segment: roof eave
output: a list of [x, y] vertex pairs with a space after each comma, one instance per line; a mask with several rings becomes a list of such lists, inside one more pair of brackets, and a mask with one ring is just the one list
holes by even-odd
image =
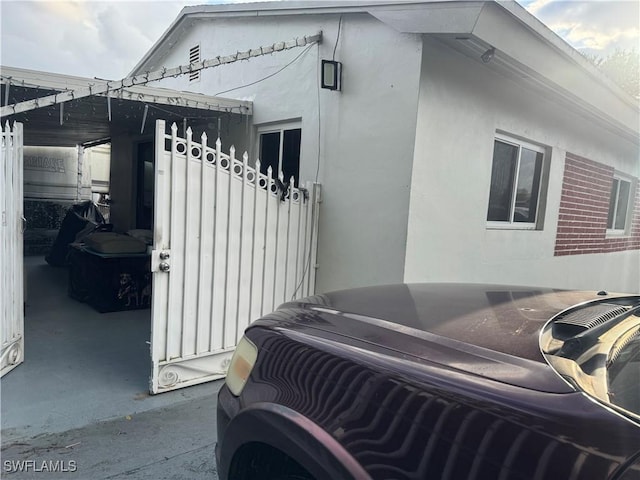
[[169, 27], [135, 66], [129, 74], [131, 76], [146, 71], [145, 67], [151, 58], [168, 50], [172, 45], [166, 45], [168, 39], [180, 28], [182, 24], [193, 18], [219, 18], [308, 14], [349, 13], [367, 13], [373, 8], [420, 6], [426, 3], [460, 3], [459, 0], [383, 0], [379, 1], [337, 0], [300, 0], [296, 1], [276, 1], [187, 6], [183, 8]]
[[[478, 45], [496, 48], [504, 65], [518, 73], [529, 72], [532, 82], [549, 89], [555, 95], [563, 95], [567, 101], [576, 103], [576, 108], [609, 125], [609, 129], [621, 132], [636, 143], [640, 142], [638, 131], [638, 101], [624, 91], [601, 72], [583, 56], [521, 6], [512, 1], [427, 1], [423, 0], [367, 1], [320, 1], [270, 2], [197, 6], [185, 7], [170, 27], [136, 66], [131, 74], [140, 73], [148, 69], [151, 60], [172, 48], [171, 37], [188, 21], [198, 18], [225, 18], [243, 16], [261, 16], [307, 14], [365, 12], [400, 32], [439, 36], [469, 36]], [[519, 51], [515, 49], [512, 41], [498, 28], [496, 19], [500, 14], [508, 16], [524, 28], [527, 44], [538, 48], [539, 58], [533, 58], [528, 51]], [[555, 57], [558, 63], [580, 72], [579, 78], [569, 82], [545, 66], [542, 50]], [[515, 27], [514, 21], [508, 23]]]

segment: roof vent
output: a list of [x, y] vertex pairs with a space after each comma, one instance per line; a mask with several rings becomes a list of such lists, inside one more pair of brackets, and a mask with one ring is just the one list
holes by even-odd
[[[189, 49], [189, 63], [192, 64], [200, 61], [201, 57], [200, 56], [200, 45], [197, 45]], [[200, 70], [193, 72], [189, 73], [189, 82], [200, 80]]]

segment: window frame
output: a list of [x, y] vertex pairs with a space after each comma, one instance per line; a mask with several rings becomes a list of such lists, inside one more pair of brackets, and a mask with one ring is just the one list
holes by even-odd
[[[494, 230], [542, 230], [544, 214], [545, 197], [547, 192], [547, 184], [550, 152], [548, 147], [502, 133], [496, 132], [493, 138], [494, 147], [492, 150], [490, 175], [489, 180], [487, 200], [487, 209], [485, 216], [486, 228]], [[516, 168], [511, 195], [511, 202], [509, 210], [509, 221], [504, 221], [488, 220], [488, 204], [491, 194], [491, 177], [493, 173], [495, 146], [496, 141], [517, 147], [518, 149], [518, 155]], [[521, 164], [522, 148], [524, 148], [542, 154], [542, 158], [539, 175], [540, 175], [537, 195], [536, 208], [536, 216], [534, 222], [517, 222], [513, 219], [515, 211], [515, 207], [517, 199], [517, 190]]]
[[[616, 193], [615, 205], [613, 207], [613, 212], [614, 214], [611, 222], [614, 228], [609, 228], [609, 214], [607, 214], [607, 221], [606, 236], [611, 237], [629, 235], [635, 200], [636, 183], [632, 177], [616, 171], [613, 175], [612, 179], [612, 183], [617, 180], [618, 182], [618, 187]], [[617, 210], [619, 201], [620, 185], [621, 181], [629, 184], [629, 188], [627, 202], [627, 208], [624, 217], [624, 225], [622, 229], [615, 228], [617, 217]], [[609, 196], [608, 209], [611, 209], [612, 196]]]
[[[298, 177], [300, 176], [300, 166], [302, 158], [302, 121], [290, 121], [288, 122], [270, 123], [270, 124], [257, 127], [257, 144], [256, 149], [258, 158], [262, 161], [261, 156], [261, 137], [266, 134], [279, 133], [280, 135], [278, 158], [278, 170], [274, 177], [278, 179], [283, 172], [282, 168], [284, 148], [284, 132], [286, 131], [300, 129], [300, 151], [298, 163]], [[283, 178], [283, 182], [288, 182], [290, 178]], [[296, 183], [300, 182], [299, 178], [295, 178]]]

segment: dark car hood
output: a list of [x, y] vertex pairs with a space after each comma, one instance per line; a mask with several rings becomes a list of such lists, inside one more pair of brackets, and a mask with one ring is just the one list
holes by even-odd
[[280, 313], [290, 310], [306, 310], [310, 315], [291, 315], [290, 320], [349, 337], [411, 355], [446, 364], [455, 368], [503, 382], [540, 390], [560, 392], [572, 390], [546, 363], [539, 346], [539, 337], [542, 327], [555, 315], [572, 306], [588, 301], [604, 299], [595, 292], [566, 291], [549, 289], [475, 284], [400, 284], [338, 291], [286, 303], [279, 308]]

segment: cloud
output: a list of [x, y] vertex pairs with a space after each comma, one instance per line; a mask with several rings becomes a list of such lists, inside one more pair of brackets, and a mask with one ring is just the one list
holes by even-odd
[[521, 2], [525, 7], [526, 5], [527, 10], [534, 15], [535, 15], [548, 4], [552, 2], [554, 0], [535, 0], [533, 1], [525, 2]]
[[618, 49], [623, 50], [640, 49], [640, 1], [614, 1], [610, 0], [574, 1], [533, 0], [521, 2], [524, 7], [575, 48], [586, 53], [594, 53], [598, 55], [606, 55]]
[[13, 1], [0, 0], [0, 32], [1, 38], [0, 63], [4, 65], [80, 76], [119, 79], [125, 77], [135, 65], [175, 19], [183, 7], [194, 2], [184, 1]]
[[[229, 3], [224, 0], [139, 0], [101, 1], [83, 0], [31, 1], [0, 0], [0, 64], [11, 66], [80, 76], [119, 79], [127, 75], [176, 18], [183, 6], [201, 3]], [[639, 11], [640, 1], [587, 1], [521, 0], [522, 5], [575, 48], [590, 53], [601, 55], [620, 49], [638, 48], [640, 40]]]

